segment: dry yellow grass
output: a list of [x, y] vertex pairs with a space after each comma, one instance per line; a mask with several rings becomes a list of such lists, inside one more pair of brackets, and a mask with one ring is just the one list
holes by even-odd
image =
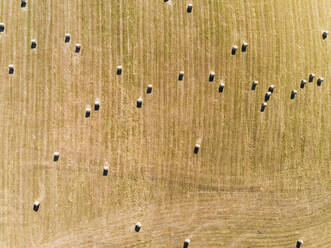
[[[187, 1], [172, 0], [170, 4], [157, 0], [30, 0], [22, 10], [19, 1], [0, 1], [0, 22], [6, 23], [5, 32], [0, 33], [0, 155], [0, 247], [182, 247], [184, 240], [190, 238], [192, 247], [294, 247], [297, 239], [304, 238], [304, 247], [331, 247], [331, 132], [330, 37], [322, 41], [321, 30], [331, 29], [331, 2], [327, 0], [193, 0], [193, 13], [186, 14]], [[308, 83], [302, 91], [298, 86], [312, 72], [325, 79], [321, 87]], [[276, 85], [265, 113], [258, 111], [270, 84]], [[85, 119], [85, 106], [93, 104], [96, 98], [100, 98], [100, 110]], [[247, 52], [231, 55], [232, 45], [240, 46], [243, 41], [249, 42]], [[109, 176], [102, 177], [103, 166], [109, 162]], [[225, 81], [224, 93], [218, 94], [219, 80]], [[133, 231], [137, 220], [143, 225], [139, 234]], [[208, 82], [209, 71], [216, 71], [214, 83]], [[197, 141], [202, 142], [198, 155], [192, 152]], [[253, 79], [260, 81], [255, 92], [250, 90]], [[8, 64], [15, 64], [15, 74], [8, 75]], [[33, 212], [34, 200], [40, 200], [39, 212]], [[136, 99], [143, 97], [143, 108], [136, 108]], [[290, 100], [291, 89], [299, 90], [295, 100]], [[123, 65], [123, 75], [116, 76], [117, 65]], [[31, 38], [37, 40], [37, 49], [30, 49]], [[75, 54], [75, 43], [82, 44], [81, 53]], [[179, 71], [185, 71], [184, 81], [177, 81]], [[59, 161], [53, 162], [54, 151], [60, 151]], [[70, 43], [63, 42], [66, 33], [72, 34]], [[147, 84], [153, 84], [152, 94], [146, 94]]]

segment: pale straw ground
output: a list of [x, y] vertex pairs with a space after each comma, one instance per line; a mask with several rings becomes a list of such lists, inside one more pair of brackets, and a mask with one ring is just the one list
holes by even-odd
[[[28, 0], [26, 8], [21, 10], [20, 1], [4, 1], [0, 2], [0, 22], [5, 23], [5, 30], [0, 36], [0, 247], [182, 247], [186, 237], [191, 239], [190, 247], [274, 247], [285, 248], [295, 247], [296, 239], [303, 238], [305, 247], [323, 248], [331, 247], [331, 38], [322, 41], [321, 31], [331, 29], [331, 0], [193, 0], [193, 13], [186, 13], [187, 0], [174, 0], [170, 3], [156, 0]], [[300, 90], [301, 79], [308, 79], [309, 72], [325, 78], [322, 86], [317, 88], [316, 79]], [[259, 111], [265, 94], [270, 84], [276, 85], [264, 114]], [[85, 118], [85, 105], [92, 105], [91, 118]], [[96, 98], [100, 98], [100, 110], [96, 113], [92, 107]], [[139, 221], [143, 224], [140, 233], [134, 232], [134, 224]], [[249, 43], [246, 54], [240, 51], [243, 40]], [[39, 212], [33, 212], [34, 200], [40, 200]], [[37, 39], [37, 49], [30, 49], [30, 39]], [[215, 71], [214, 83], [208, 82], [209, 71]], [[224, 80], [225, 86], [222, 95], [218, 91], [220, 80]], [[116, 76], [117, 65], [123, 65], [123, 75]], [[109, 164], [108, 176], [102, 176], [104, 164]], [[255, 91], [251, 91], [252, 80], [260, 81]], [[295, 100], [289, 100], [292, 89], [298, 90]], [[198, 155], [193, 152], [197, 140], [201, 145]], [[81, 53], [75, 54], [75, 43], [81, 43]], [[14, 64], [14, 75], [8, 74], [8, 64]], [[184, 81], [177, 81], [180, 70], [185, 72]], [[142, 108], [136, 108], [136, 99], [143, 98]], [[63, 42], [66, 33], [72, 34], [70, 43]], [[235, 56], [230, 54], [233, 44], [239, 47]], [[60, 152], [59, 161], [53, 163], [53, 153]], [[145, 94], [148, 84], [153, 84], [152, 94]]]

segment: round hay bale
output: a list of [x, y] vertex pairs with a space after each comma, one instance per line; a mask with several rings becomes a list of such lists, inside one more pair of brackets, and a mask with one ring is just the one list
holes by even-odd
[[137, 107], [140, 108], [141, 108], [143, 103], [143, 99], [142, 98], [138, 98], [137, 101]]
[[298, 240], [296, 244], [296, 248], [301, 248], [301, 247], [303, 244], [303, 240]]
[[224, 89], [225, 85], [225, 84], [223, 80], [220, 81], [219, 89], [219, 93], [222, 93]]
[[312, 73], [310, 74], [309, 75], [309, 83], [312, 83], [315, 77], [315, 75], [316, 74]]
[[237, 50], [238, 50], [238, 46], [234, 45], [232, 48], [232, 55], [235, 55]]
[[184, 71], [180, 71], [179, 73], [178, 80], [181, 81], [183, 80], [184, 75]]
[[91, 110], [91, 106], [89, 105], [87, 105], [85, 111], [85, 117], [88, 118], [90, 117]]
[[4, 32], [5, 28], [5, 24], [4, 23], [0, 23], [0, 32]]
[[270, 85], [268, 91], [272, 93], [274, 92], [275, 86], [274, 85]]
[[9, 74], [14, 74], [14, 66], [15, 65], [11, 64], [8, 66], [9, 70]]
[[187, 7], [187, 13], [191, 13], [193, 9], [193, 5], [192, 4], [188, 4]]
[[31, 42], [31, 49], [35, 49], [37, 45], [37, 43], [35, 39], [32, 39]]
[[266, 91], [265, 98], [265, 102], [269, 101], [270, 97], [272, 93], [269, 91], [267, 93]]
[[306, 86], [304, 85], [308, 82], [305, 80], [301, 80], [300, 87], [302, 89]]
[[65, 43], [69, 43], [70, 41], [70, 37], [71, 37], [69, 33], [65, 34]]
[[26, 0], [21, 0], [21, 8], [25, 8], [27, 4]]
[[213, 82], [214, 81], [215, 73], [214, 71], [211, 71], [209, 77], [209, 82]]
[[260, 111], [263, 112], [264, 112], [267, 106], [267, 103], [265, 102], [261, 104], [261, 108]]
[[35, 201], [33, 207], [33, 209], [36, 213], [39, 209], [40, 203], [37, 199], [37, 201]]
[[81, 48], [81, 44], [76, 44], [75, 47], [75, 51], [76, 53], [80, 53]]
[[137, 222], [135, 226], [135, 231], [138, 232], [139, 232], [142, 226], [141, 222]]
[[103, 176], [107, 176], [108, 175], [109, 167], [110, 166], [104, 166], [103, 172]]
[[190, 243], [190, 239], [185, 239], [184, 243], [183, 248], [188, 248]]
[[317, 81], [317, 86], [321, 86], [324, 80], [324, 78], [323, 77], [319, 77]]
[[290, 98], [293, 100], [295, 97], [297, 93], [297, 90], [293, 90], [292, 89]]
[[117, 66], [117, 75], [121, 75], [123, 71], [123, 69], [121, 65], [119, 66]]
[[194, 150], [194, 154], [198, 154], [200, 148], [200, 144], [195, 144]]
[[325, 40], [328, 36], [328, 31], [322, 31], [322, 39]]
[[251, 87], [252, 92], [253, 91], [256, 90], [257, 84], [258, 86], [258, 81], [253, 81]]
[[59, 152], [54, 152], [53, 161], [55, 162], [59, 160]]
[[147, 94], [151, 94], [152, 92], [152, 84], [149, 84], [147, 87]]
[[100, 102], [99, 98], [96, 98], [94, 105], [94, 110], [97, 111], [100, 109]]
[[243, 41], [242, 48], [242, 52], [246, 52], [247, 51], [248, 43], [244, 42]]

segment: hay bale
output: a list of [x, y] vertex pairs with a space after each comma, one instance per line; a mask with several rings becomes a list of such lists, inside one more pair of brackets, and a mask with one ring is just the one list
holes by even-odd
[[319, 77], [317, 81], [317, 86], [321, 86], [323, 81], [324, 81], [324, 78], [323, 77]]
[[109, 167], [110, 166], [104, 166], [103, 172], [103, 176], [107, 176], [108, 175]]
[[4, 32], [5, 28], [5, 24], [4, 23], [0, 23], [0, 32]]
[[35, 39], [32, 39], [31, 42], [31, 49], [35, 49], [37, 45], [37, 43]]
[[139, 108], [143, 107], [142, 106], [143, 101], [142, 98], [138, 98], [137, 101], [137, 107]]
[[117, 75], [121, 75], [123, 70], [122, 66], [120, 65], [121, 66], [117, 66]]
[[328, 36], [328, 31], [322, 31], [322, 39], [325, 40]]
[[59, 160], [59, 152], [54, 152], [53, 161], [55, 162]]
[[142, 226], [143, 225], [139, 222], [137, 222], [135, 226], [135, 231], [138, 232], [139, 232]]
[[147, 94], [151, 94], [152, 92], [152, 84], [149, 84], [147, 87]]
[[193, 9], [193, 5], [192, 4], [188, 4], [187, 7], [187, 13], [191, 13]]
[[234, 45], [232, 48], [232, 55], [235, 55], [237, 50], [238, 50], [238, 46]]
[[9, 74], [14, 74], [14, 65], [11, 64], [8, 66], [9, 70]]
[[304, 85], [308, 82], [305, 80], [301, 80], [300, 87], [302, 89], [306, 86]]
[[302, 240], [298, 240], [296, 244], [296, 248], [301, 248], [302, 244], [303, 246], [303, 241]]
[[21, 3], [21, 8], [25, 8], [27, 3], [26, 0], [22, 0]]
[[274, 92], [275, 86], [274, 85], [270, 85], [268, 91], [272, 93]]
[[223, 80], [220, 81], [219, 89], [219, 93], [222, 93], [224, 89], [225, 85], [225, 84]]
[[267, 103], [265, 102], [263, 103], [262, 103], [260, 111], [263, 112], [264, 112], [267, 106]]
[[253, 81], [252, 83], [251, 90], [254, 90], [252, 91], [256, 90], [257, 84], [258, 86], [258, 81]]
[[265, 102], [269, 101], [270, 100], [271, 92], [267, 91], [269, 92], [266, 92], [265, 97]]
[[85, 113], [85, 117], [87, 118], [90, 117], [91, 110], [91, 106], [89, 105], [87, 105], [85, 111], [86, 109]]
[[81, 48], [81, 44], [76, 44], [75, 47], [75, 51], [76, 53], [80, 53]]
[[183, 248], [188, 248], [190, 243], [190, 239], [186, 239], [184, 242]]
[[39, 209], [40, 203], [39, 201], [35, 201], [33, 207], [33, 209], [36, 213]]
[[215, 73], [214, 71], [211, 71], [209, 77], [209, 82], [213, 82], [214, 81]]
[[312, 83], [315, 77], [315, 75], [316, 74], [312, 73], [310, 74], [309, 75], [309, 83]]
[[247, 50], [248, 43], [244, 42], [243, 41], [242, 48], [242, 52], [246, 52]]
[[296, 90], [292, 90], [291, 93], [290, 99], [291, 97], [292, 101], [295, 97], [297, 93], [297, 91]]
[[196, 154], [198, 153], [200, 148], [200, 144], [195, 144], [194, 151], [195, 155]]
[[180, 71], [179, 73], [178, 80], [181, 81], [183, 80], [184, 75], [184, 71]]
[[100, 109], [100, 102], [99, 98], [96, 98], [94, 105], [94, 110], [97, 111]]
[[71, 37], [69, 33], [65, 34], [65, 43], [69, 43], [70, 41], [70, 37]]

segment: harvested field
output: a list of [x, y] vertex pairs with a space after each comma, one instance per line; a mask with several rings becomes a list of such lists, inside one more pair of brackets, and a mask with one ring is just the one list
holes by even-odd
[[[162, 0], [28, 0], [25, 7], [21, 9], [21, 1], [4, 1], [0, 2], [0, 22], [6, 25], [0, 36], [0, 247], [182, 247], [186, 237], [191, 240], [189, 247], [283, 248], [294, 247], [298, 239], [304, 239], [303, 247], [324, 248], [331, 247], [331, 55], [331, 38], [322, 39], [322, 30], [331, 30], [331, 0], [189, 0], [171, 0], [166, 3]], [[264, 113], [259, 110], [270, 85], [276, 85]], [[85, 117], [86, 105], [92, 106], [89, 119]], [[101, 109], [94, 111], [94, 104], [98, 97]], [[141, 230], [135, 233], [135, 223], [142, 222]], [[246, 53], [241, 51], [242, 42], [248, 42]], [[221, 79], [225, 85], [222, 94], [218, 92]], [[193, 3], [192, 13], [187, 13], [187, 3]], [[210, 71], [215, 71], [214, 82], [209, 82]], [[182, 82], [177, 79], [179, 71], [185, 72]], [[31, 49], [31, 39], [37, 40], [37, 48]], [[290, 100], [292, 89], [298, 90], [294, 100]], [[41, 202], [38, 211], [33, 211], [35, 201]], [[141, 108], [137, 108], [137, 98], [144, 99]], [[316, 75], [312, 83], [308, 83], [310, 72]], [[253, 80], [259, 81], [256, 90], [251, 89]], [[13, 75], [8, 73], [10, 63], [15, 67]], [[103, 176], [104, 166], [109, 166], [108, 176]], [[59, 160], [54, 162], [54, 152], [60, 152]], [[318, 77], [325, 78], [321, 86], [317, 86]], [[300, 88], [300, 80], [308, 80], [304, 88]], [[149, 84], [154, 86], [150, 95], [146, 91]], [[232, 55], [233, 45], [239, 46], [236, 54]], [[79, 53], [75, 52], [76, 44], [82, 44]], [[194, 146], [200, 144], [199, 152], [194, 154]], [[117, 75], [118, 65], [123, 67], [122, 73]], [[65, 42], [66, 33], [70, 34], [70, 42]]]

